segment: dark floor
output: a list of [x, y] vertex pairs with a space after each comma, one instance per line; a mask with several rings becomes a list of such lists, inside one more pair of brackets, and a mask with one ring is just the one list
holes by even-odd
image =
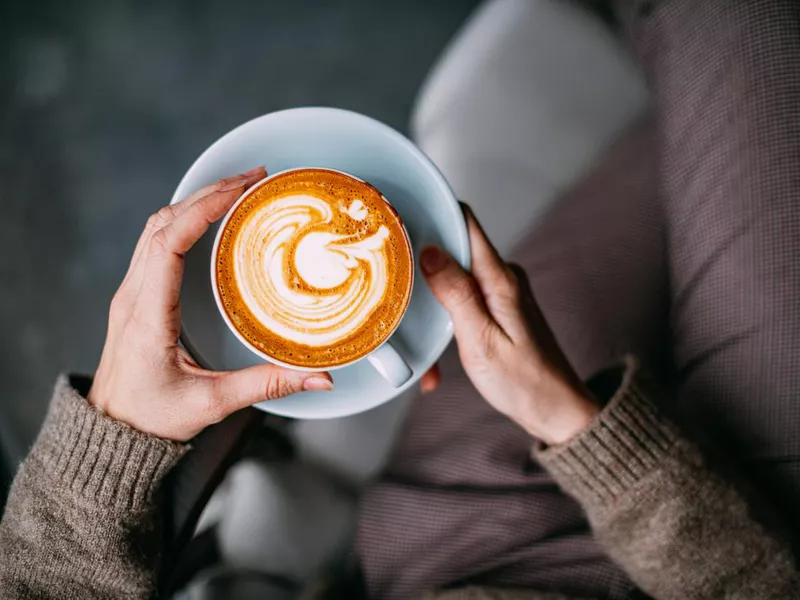
[[237, 124], [263, 113], [299, 105], [334, 105], [360, 111], [404, 130], [417, 89], [434, 59], [478, 1], [472, 0], [179, 1], [0, 1], [0, 353], [0, 439], [12, 460], [17, 460], [30, 443], [42, 419], [54, 379], [60, 371], [92, 371], [98, 360], [104, 335], [108, 301], [122, 277], [135, 241], [148, 215], [167, 201], [184, 171], [207, 145]]

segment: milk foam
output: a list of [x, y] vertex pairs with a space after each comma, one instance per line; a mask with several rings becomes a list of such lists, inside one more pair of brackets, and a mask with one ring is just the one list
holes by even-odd
[[[243, 301], [252, 314], [261, 324], [286, 340], [313, 347], [332, 346], [364, 326], [372, 312], [385, 296], [388, 286], [387, 260], [384, 247], [392, 232], [382, 225], [375, 231], [358, 235], [343, 235], [329, 230], [334, 208], [325, 200], [306, 194], [285, 196], [262, 206], [248, 215], [239, 232], [233, 249], [236, 281]], [[368, 209], [361, 200], [353, 199], [347, 206], [339, 207], [358, 225], [367, 218]]]

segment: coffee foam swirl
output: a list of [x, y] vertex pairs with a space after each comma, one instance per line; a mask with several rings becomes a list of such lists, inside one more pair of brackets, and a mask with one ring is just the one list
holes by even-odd
[[[312, 347], [327, 347], [339, 343], [367, 325], [376, 308], [386, 296], [389, 286], [386, 245], [392, 242], [390, 229], [383, 224], [372, 230], [362, 225], [369, 215], [369, 208], [358, 197], [335, 206], [327, 199], [303, 193], [288, 195], [261, 205], [249, 213], [239, 228], [232, 251], [236, 282], [242, 301], [255, 319], [268, 329], [289, 342]], [[354, 231], [339, 234], [333, 224], [336, 209], [352, 223]]]
[[397, 213], [375, 187], [342, 173], [324, 169], [297, 169], [269, 178], [248, 193], [229, 215], [220, 231], [214, 268], [216, 292], [228, 320], [244, 340], [263, 353], [286, 364], [323, 369], [346, 364], [363, 357], [386, 340], [399, 323], [408, 304], [413, 283], [413, 262], [410, 243]]

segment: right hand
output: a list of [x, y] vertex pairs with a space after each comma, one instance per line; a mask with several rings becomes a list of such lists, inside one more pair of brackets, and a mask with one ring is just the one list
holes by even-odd
[[[599, 406], [575, 373], [562, 353], [535, 300], [526, 276], [520, 268], [504, 263], [469, 209], [465, 209], [472, 256], [472, 273], [467, 272], [447, 253], [436, 247], [428, 247], [422, 253], [421, 266], [431, 290], [451, 316], [460, 358], [466, 373], [480, 394], [497, 410], [515, 421], [534, 436], [549, 444], [565, 443], [590, 423], [599, 411]], [[438, 372], [434, 371], [423, 380], [423, 389], [438, 385]]]
[[247, 188], [267, 176], [265, 169], [260, 167], [238, 176], [222, 180], [193, 194], [181, 202], [161, 209], [150, 218], [134, 251], [129, 270], [111, 304], [107, 336], [100, 363], [87, 399], [110, 416], [139, 430], [159, 437], [179, 441], [187, 441], [207, 426], [221, 420], [235, 411], [266, 399], [273, 399], [304, 390], [330, 390], [333, 386], [330, 374], [300, 372], [265, 363], [237, 371], [219, 372], [202, 369], [179, 344], [181, 321], [180, 292], [186, 252], [202, 237], [211, 224], [223, 216]]

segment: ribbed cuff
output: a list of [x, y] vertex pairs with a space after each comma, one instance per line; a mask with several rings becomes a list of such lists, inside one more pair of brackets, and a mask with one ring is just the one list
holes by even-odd
[[537, 446], [534, 450], [537, 460], [547, 469], [562, 488], [585, 506], [594, 504], [605, 505], [613, 502], [651, 472], [669, 453], [679, 434], [675, 428], [657, 409], [648, 398], [646, 381], [640, 381], [637, 363], [629, 357], [625, 361], [620, 386], [592, 424], [566, 444], [547, 447]]
[[89, 404], [76, 388], [85, 380], [61, 376], [57, 381], [49, 411], [30, 459], [39, 462], [46, 474], [62, 485], [104, 507], [120, 510], [142, 510], [151, 504], [153, 495], [162, 479], [188, 449], [187, 445], [161, 439], [135, 430], [123, 423], [113, 419]]

